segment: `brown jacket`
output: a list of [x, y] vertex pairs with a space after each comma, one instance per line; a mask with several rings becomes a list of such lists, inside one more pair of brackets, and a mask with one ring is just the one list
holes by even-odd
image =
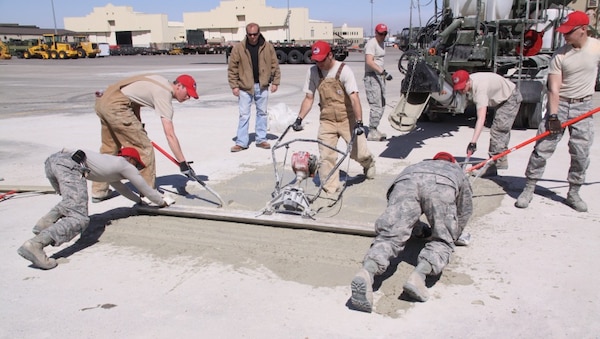
[[[229, 60], [228, 69], [228, 81], [231, 88], [236, 88], [254, 94], [254, 81], [251, 57], [249, 52], [246, 47], [247, 38], [233, 47]], [[259, 40], [260, 47], [259, 48], [259, 81], [261, 88], [266, 88], [271, 83], [275, 85], [280, 85], [280, 70], [278, 61], [275, 50], [272, 44], [264, 39], [261, 33]]]

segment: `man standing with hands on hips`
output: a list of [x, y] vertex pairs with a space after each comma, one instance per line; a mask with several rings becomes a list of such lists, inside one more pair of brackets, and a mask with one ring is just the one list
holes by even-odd
[[[588, 15], [580, 11], [576, 11], [569, 14], [556, 31], [562, 34], [567, 44], [556, 50], [550, 62], [548, 80], [548, 114], [539, 126], [538, 135], [548, 130], [551, 135], [536, 142], [528, 163], [525, 174], [527, 179], [525, 187], [515, 203], [517, 208], [527, 208], [532, 199], [537, 181], [542, 177], [546, 164], [547, 159], [551, 157], [563, 135], [564, 131], [561, 127], [561, 123], [585, 114], [592, 109], [592, 97], [595, 91], [595, 84], [600, 58], [600, 41], [587, 36], [589, 21]], [[568, 126], [570, 137], [568, 143], [569, 152], [571, 160], [567, 178], [569, 187], [565, 204], [579, 212], [587, 212], [587, 205], [579, 195], [579, 191], [585, 180], [585, 174], [590, 162], [590, 150], [594, 137], [594, 122], [592, 116]]]
[[386, 134], [382, 133], [377, 129], [384, 113], [386, 104], [385, 95], [386, 81], [392, 80], [392, 76], [384, 69], [384, 64], [385, 48], [384, 41], [388, 33], [388, 29], [385, 24], [381, 23], [375, 27], [375, 37], [371, 38], [365, 46], [365, 69], [364, 82], [367, 100], [370, 106], [369, 123], [369, 128], [367, 140], [372, 141], [383, 141], [387, 138]]

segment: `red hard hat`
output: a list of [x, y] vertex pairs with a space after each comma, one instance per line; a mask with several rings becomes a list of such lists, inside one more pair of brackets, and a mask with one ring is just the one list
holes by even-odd
[[144, 163], [142, 161], [138, 151], [135, 148], [131, 147], [125, 147], [121, 149], [120, 149], [117, 155], [120, 156], [124, 156], [132, 158], [138, 163], [141, 168], [145, 168], [146, 167]]

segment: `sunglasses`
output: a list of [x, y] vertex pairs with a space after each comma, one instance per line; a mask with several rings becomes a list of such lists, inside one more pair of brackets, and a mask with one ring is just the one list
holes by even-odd
[[573, 33], [575, 31], [581, 28], [582, 27], [584, 26], [577, 26], [573, 28], [573, 29], [566, 33], [563, 34], [568, 35], [569, 35]]
[[247, 35], [251, 37], [257, 36], [261, 33], [258, 32], [256, 33], [247, 33]]
[[378, 35], [386, 35], [389, 33], [387, 32], [377, 32]]

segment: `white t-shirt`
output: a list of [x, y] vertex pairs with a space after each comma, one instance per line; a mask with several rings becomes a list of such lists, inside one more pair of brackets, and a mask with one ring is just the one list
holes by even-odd
[[[366, 43], [364, 51], [365, 55], [373, 55], [375, 64], [384, 70], [384, 64], [385, 50], [384, 43], [379, 44], [376, 38], [372, 38]], [[374, 70], [365, 63], [365, 72], [378, 72], [378, 70]]]
[[[348, 95], [359, 91], [354, 74], [349, 66], [345, 65], [342, 70], [339, 79], [343, 85]], [[314, 94], [320, 82], [320, 78], [317, 71], [318, 67], [315, 65], [308, 69], [303, 91], [308, 94]], [[336, 60], [333, 66], [329, 71], [322, 70], [323, 78], [335, 78], [336, 75], [339, 68], [342, 63]]]
[[550, 62], [549, 70], [549, 74], [558, 74], [562, 76], [562, 83], [559, 93], [561, 97], [576, 99], [595, 94], [595, 85], [598, 69], [598, 64], [600, 61], [600, 41], [589, 36], [585, 45], [578, 49], [573, 48], [570, 44], [565, 45], [556, 50]]

